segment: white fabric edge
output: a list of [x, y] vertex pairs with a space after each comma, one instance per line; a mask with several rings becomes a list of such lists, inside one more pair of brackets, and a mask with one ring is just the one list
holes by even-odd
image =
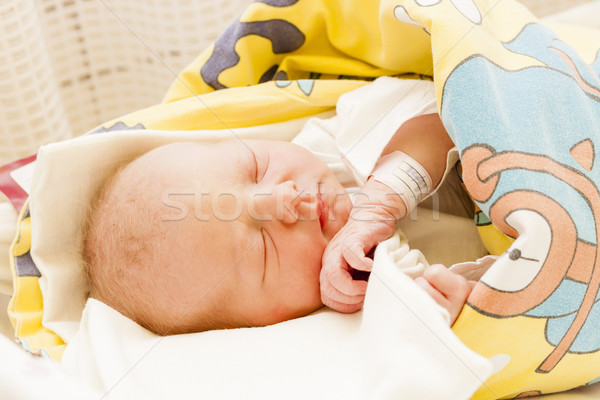
[[454, 334], [447, 323], [447, 313], [405, 274], [419, 275], [427, 264], [422, 254], [409, 248], [406, 238], [398, 231], [392, 238], [382, 243], [376, 251], [372, 282], [367, 290], [364, 311], [353, 314], [341, 314], [324, 308], [309, 316], [262, 328], [250, 328], [163, 337], [154, 335], [107, 306], [95, 300], [87, 301], [79, 331], [68, 346], [63, 356], [62, 365], [77, 378], [103, 393], [110, 392], [110, 399], [146, 398], [151, 399], [187, 397], [191, 393], [200, 398], [289, 399], [319, 398], [380, 399], [417, 398], [421, 400], [468, 400], [492, 372], [491, 362], [470, 350]]

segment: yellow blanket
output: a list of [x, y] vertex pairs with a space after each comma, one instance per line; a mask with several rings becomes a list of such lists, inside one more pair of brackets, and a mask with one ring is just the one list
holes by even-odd
[[[433, 77], [436, 87], [440, 114], [461, 155], [465, 185], [482, 211], [477, 216], [483, 231], [493, 222], [506, 235], [517, 240], [493, 247], [502, 254], [475, 289], [455, 326], [455, 332], [469, 347], [494, 360], [498, 370], [473, 397], [480, 400], [561, 391], [597, 380], [600, 361], [600, 326], [598, 245], [600, 198], [596, 183], [600, 181], [600, 171], [595, 165], [595, 141], [600, 139], [600, 58], [600, 32], [578, 27], [546, 27], [515, 0], [264, 0], [253, 3], [214, 43], [183, 71], [167, 93], [164, 103], [111, 121], [91, 133], [132, 128], [170, 130], [225, 129], [280, 122], [333, 109], [339, 96], [380, 75]], [[20, 232], [13, 248], [16, 293], [9, 309], [19, 337], [35, 350], [61, 344], [61, 339], [41, 326], [42, 300], [37, 285], [38, 273], [29, 254], [30, 238], [27, 208], [21, 216]]]

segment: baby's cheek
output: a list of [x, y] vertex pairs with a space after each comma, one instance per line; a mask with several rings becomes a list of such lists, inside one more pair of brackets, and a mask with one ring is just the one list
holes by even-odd
[[289, 269], [289, 273], [290, 279], [289, 286], [294, 287], [300, 287], [304, 291], [316, 286], [318, 289], [319, 283], [320, 272], [322, 265], [322, 257], [326, 244], [322, 241], [312, 241], [302, 245], [298, 244], [293, 248], [293, 252], [287, 254], [286, 261], [282, 261]]
[[249, 261], [240, 263], [238, 277], [239, 275], [239, 285], [250, 285], [254, 286], [260, 284], [264, 277], [264, 271], [265, 269], [263, 263], [255, 260], [247, 260]]
[[322, 266], [322, 250], [317, 258], [311, 261], [310, 267], [306, 268], [306, 272], [304, 273], [305, 291], [305, 295], [310, 298], [313, 303], [316, 298], [320, 303], [320, 274]]
[[287, 292], [285, 297], [288, 297], [288, 303], [290, 307], [290, 311], [297, 317], [305, 315], [313, 311], [322, 305], [321, 301], [319, 280], [318, 273], [316, 276], [311, 273], [301, 278], [301, 284], [295, 285], [294, 289]]

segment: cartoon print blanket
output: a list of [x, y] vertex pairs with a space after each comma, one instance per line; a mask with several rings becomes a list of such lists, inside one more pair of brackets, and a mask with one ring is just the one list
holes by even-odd
[[[264, 0], [253, 3], [216, 41], [181, 73], [167, 94], [164, 103], [109, 122], [92, 133], [134, 128], [168, 130], [228, 129], [276, 123], [332, 110], [339, 95], [363, 85], [365, 81], [383, 75], [434, 77], [440, 115], [460, 153], [465, 186], [481, 210], [477, 217], [483, 235], [503, 237], [509, 248], [490, 245], [500, 255], [475, 288], [453, 330], [463, 342], [501, 367], [475, 394], [474, 399], [511, 398], [564, 390], [598, 380], [600, 359], [599, 252], [600, 170], [596, 165], [595, 147], [600, 139], [600, 31], [570, 26], [545, 26], [514, 0], [386, 0], [366, 2], [355, 0]], [[9, 310], [19, 336], [34, 349], [58, 345], [69, 338], [46, 328], [40, 290], [49, 292], [34, 261], [35, 243], [31, 243], [29, 209], [25, 207], [21, 216], [20, 233], [13, 248], [16, 292]]]

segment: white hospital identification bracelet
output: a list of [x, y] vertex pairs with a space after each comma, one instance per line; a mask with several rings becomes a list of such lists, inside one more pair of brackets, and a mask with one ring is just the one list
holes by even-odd
[[395, 151], [380, 158], [375, 167], [371, 175], [375, 180], [386, 185], [399, 195], [407, 208], [407, 214], [411, 212], [432, 190], [432, 180], [425, 168], [410, 156], [400, 151]]

